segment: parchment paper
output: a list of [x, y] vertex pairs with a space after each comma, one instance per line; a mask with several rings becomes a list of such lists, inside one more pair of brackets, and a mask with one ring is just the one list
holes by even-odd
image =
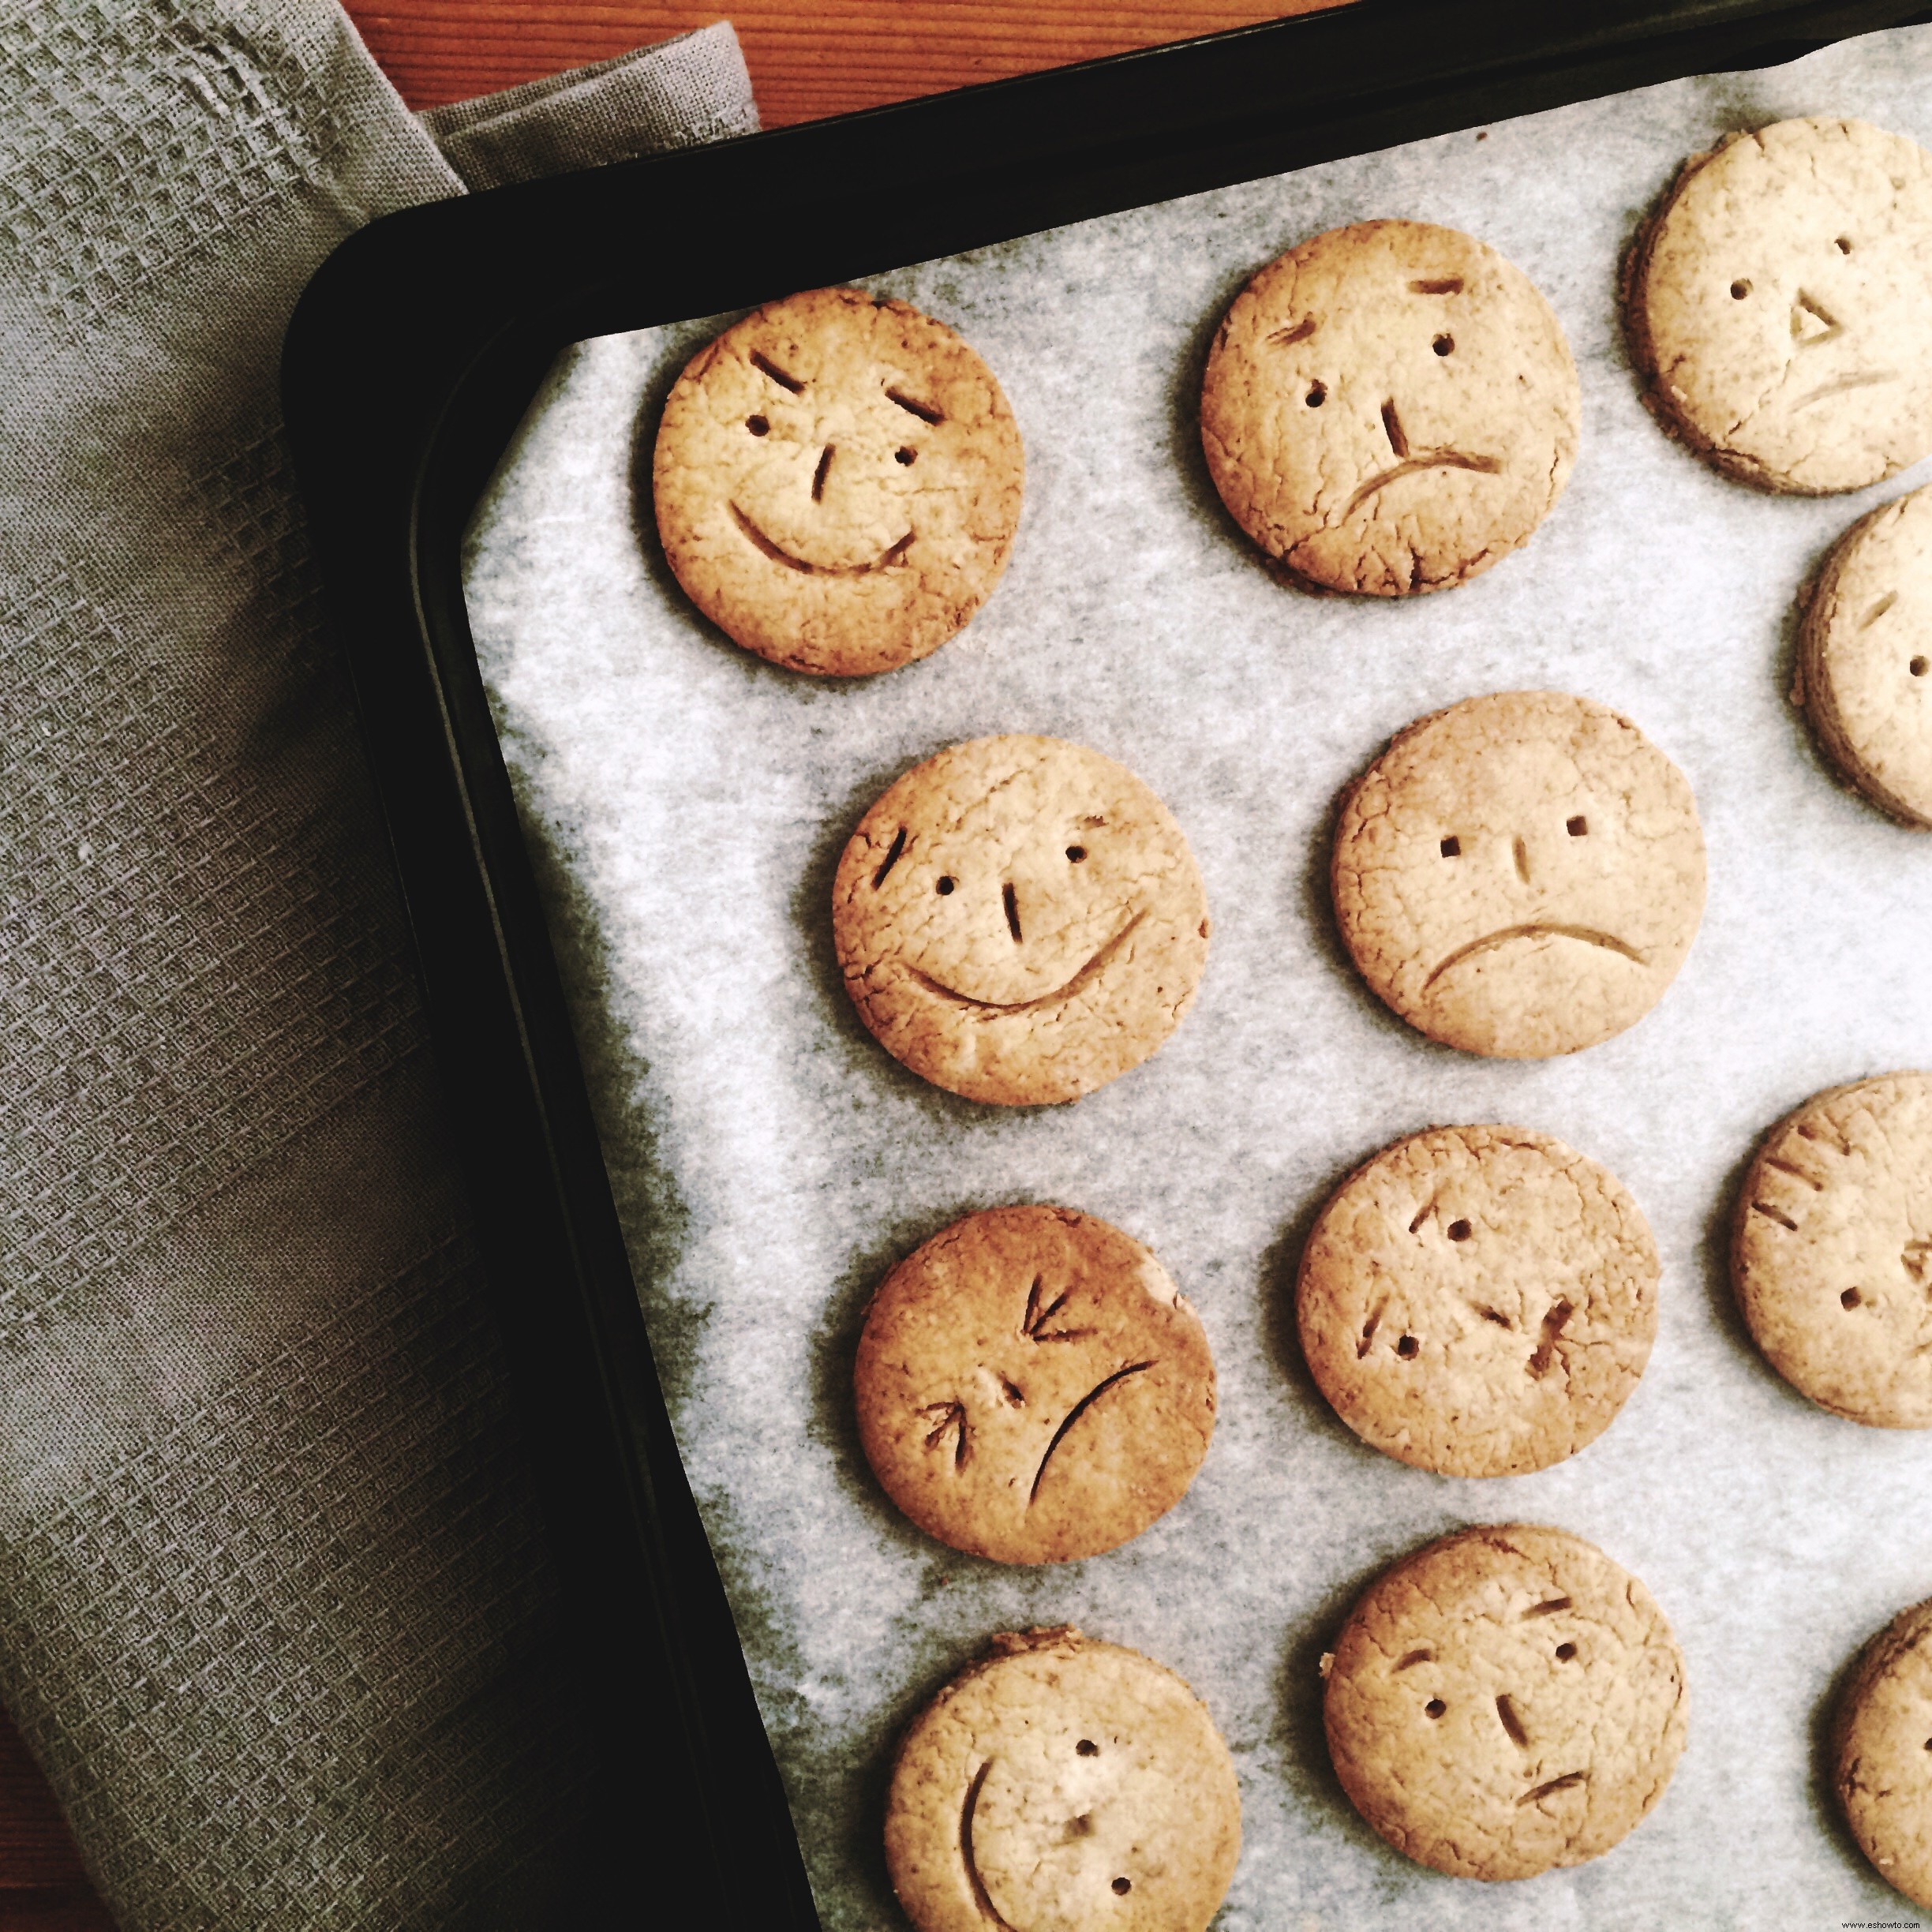
[[[1923, 474], [1837, 500], [1773, 499], [1722, 480], [1664, 438], [1641, 407], [1616, 324], [1616, 268], [1633, 227], [1685, 156], [1725, 133], [1800, 114], [1853, 112], [1932, 144], [1932, 30], [1854, 41], [1784, 69], [1679, 83], [1076, 226], [878, 279], [964, 332], [998, 373], [1026, 437], [1027, 505], [1007, 578], [967, 632], [922, 665], [853, 685], [810, 681], [754, 661], [695, 616], [657, 550], [646, 485], [657, 410], [682, 361], [728, 317], [586, 343], [563, 358], [474, 525], [469, 605], [506, 751], [547, 889], [653, 1341], [829, 1932], [898, 1924], [878, 1846], [889, 1753], [910, 1716], [998, 1629], [1066, 1621], [1161, 1659], [1204, 1697], [1234, 1751], [1243, 1788], [1245, 1849], [1223, 1928], [1829, 1927], [1923, 1921], [1873, 1875], [1832, 1810], [1821, 1745], [1830, 1694], [1859, 1646], [1901, 1606], [1932, 1594], [1932, 1440], [1837, 1421], [1788, 1391], [1758, 1357], [1731, 1305], [1723, 1256], [1735, 1186], [1760, 1132], [1818, 1088], [1932, 1058], [1932, 836], [1896, 827], [1833, 781], [1788, 704], [1795, 590], [1840, 532]], [[1585, 436], [1569, 492], [1527, 549], [1463, 589], [1405, 601], [1309, 599], [1279, 586], [1219, 508], [1199, 455], [1195, 398], [1211, 331], [1253, 268], [1322, 228], [1384, 215], [1451, 224], [1490, 241], [1531, 275], [1559, 314], [1582, 369]], [[1489, 1062], [1434, 1046], [1391, 1017], [1355, 979], [1334, 931], [1324, 879], [1337, 794], [1403, 724], [1473, 693], [1530, 687], [1576, 691], [1629, 713], [1691, 778], [1710, 848], [1709, 905], [1689, 963], [1658, 1009], [1618, 1039], [1552, 1063]], [[1125, 761], [1165, 798], [1203, 867], [1216, 929], [1197, 1005], [1155, 1059], [1071, 1107], [1010, 1112], [960, 1103], [906, 1073], [863, 1033], [838, 985], [828, 927], [831, 870], [859, 814], [892, 777], [949, 743], [1007, 730], [1063, 735]], [[1083, 1565], [1024, 1571], [963, 1559], [913, 1531], [883, 1499], [856, 1448], [848, 1376], [865, 1301], [891, 1263], [963, 1211], [1014, 1200], [1072, 1204], [1148, 1241], [1202, 1312], [1219, 1365], [1220, 1426], [1191, 1494], [1136, 1543]], [[1594, 1541], [1651, 1586], [1687, 1655], [1690, 1743], [1657, 1811], [1600, 1862], [1505, 1888], [1446, 1879], [1403, 1860], [1357, 1820], [1327, 1763], [1316, 1665], [1357, 1593], [1389, 1562], [1455, 1526], [1519, 1519], [1556, 1523]], [[1552, 1132], [1605, 1163], [1634, 1193], [1664, 1256], [1661, 1331], [1647, 1375], [1618, 1421], [1585, 1454], [1537, 1476], [1480, 1482], [1432, 1477], [1362, 1447], [1325, 1408], [1297, 1353], [1290, 1296], [1299, 1243], [1331, 1186], [1374, 1149], [1427, 1124], [1495, 1121]]]

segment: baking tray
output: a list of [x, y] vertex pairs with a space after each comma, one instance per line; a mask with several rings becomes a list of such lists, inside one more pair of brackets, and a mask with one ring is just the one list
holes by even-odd
[[461, 587], [460, 539], [473, 507], [556, 354], [580, 339], [711, 313], [1148, 203], [1694, 73], [1780, 63], [1836, 39], [1923, 17], [1901, 5], [1605, 6], [1583, 9], [1365, 0], [1346, 9], [749, 140], [504, 190], [388, 218], [347, 242], [315, 279], [292, 323], [284, 370], [286, 414], [409, 907], [451, 1110], [496, 1264], [492, 1275], [600, 1730], [599, 1787], [609, 1922], [703, 1913], [707, 1923], [769, 1926], [816, 1923], [777, 1774], [657, 1382], [541, 904], [475, 660]]

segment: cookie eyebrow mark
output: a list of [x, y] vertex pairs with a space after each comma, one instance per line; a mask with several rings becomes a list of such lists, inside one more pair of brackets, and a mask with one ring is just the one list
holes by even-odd
[[754, 351], [749, 358], [752, 365], [781, 387], [793, 394], [801, 393], [804, 384], [801, 380], [794, 378], [779, 368], [760, 352]]
[[1804, 395], [1792, 406], [1794, 412], [1803, 410], [1821, 400], [1852, 390], [1888, 384], [1899, 380], [1897, 373], [1888, 369], [1855, 373], [1825, 384]]
[[945, 420], [942, 412], [934, 406], [918, 402], [895, 388], [888, 387], [885, 392], [889, 400], [930, 425], [938, 425]]
[[1025, 1398], [1023, 1392], [1010, 1378], [1002, 1373], [998, 1376], [1008, 1404], [1016, 1409], [1025, 1406]]
[[1815, 1191], [1824, 1192], [1825, 1185], [1792, 1163], [1772, 1156], [1765, 1156], [1764, 1166], [1795, 1178]]
[[1010, 881], [1003, 886], [1002, 899], [1006, 919], [1012, 937], [1016, 943], [1022, 943], [1023, 937], [1017, 908], [1016, 888]]
[[1522, 1613], [1523, 1620], [1552, 1614], [1572, 1608], [1574, 1600], [1567, 1595], [1535, 1604]]
[[1527, 1747], [1529, 1739], [1507, 1694], [1497, 1696], [1496, 1705], [1500, 1721], [1513, 1743], [1520, 1747]]
[[1578, 1772], [1563, 1775], [1536, 1787], [1517, 1800], [1519, 1808], [1564, 1790], [1577, 1787], [1587, 1782], [1587, 1773]]
[[1800, 1123], [1795, 1129], [1799, 1136], [1813, 1144], [1827, 1146], [1843, 1156], [1849, 1157], [1850, 1147], [1827, 1122], [1828, 1132], [1822, 1134], [1818, 1129], [1809, 1123]]
[[1888, 612], [1897, 601], [1897, 593], [1894, 591], [1886, 594], [1875, 603], [1860, 621], [1858, 627], [1861, 630], [1870, 627]]
[[1423, 1647], [1410, 1651], [1401, 1658], [1393, 1668], [1397, 1672], [1403, 1671], [1417, 1664], [1433, 1661], [1434, 1653], [1432, 1649]]
[[1517, 938], [1567, 938], [1618, 953], [1638, 964], [1646, 963], [1642, 953], [1612, 934], [1580, 927], [1534, 923], [1502, 929], [1466, 944], [1448, 956], [1430, 973], [1422, 988], [1425, 992], [1441, 975], [1472, 956]]
[[1084, 1338], [1094, 1331], [1088, 1328], [1047, 1330], [1042, 1325], [1060, 1312], [1070, 1297], [1071, 1290], [1064, 1290], [1044, 1308], [1039, 1305], [1044, 1277], [1036, 1274], [1029, 1290], [1027, 1307], [1022, 1319], [1021, 1333], [1035, 1342]]
[[875, 889], [882, 887], [885, 879], [904, 852], [908, 838], [908, 829], [902, 825], [899, 829], [885, 859], [875, 873], [873, 882]]
[[1285, 328], [1273, 332], [1266, 339], [1271, 345], [1280, 346], [1290, 346], [1307, 339], [1315, 332], [1317, 326], [1316, 320], [1311, 315], [1291, 328]]
[[812, 500], [815, 502], [822, 500], [825, 482], [835, 453], [835, 446], [828, 444], [825, 447], [815, 470], [811, 488]]
[[1464, 286], [1463, 279], [1458, 276], [1438, 279], [1412, 280], [1409, 285], [1412, 292], [1425, 294], [1440, 295], [1461, 293]]
[[1901, 1262], [1907, 1272], [1917, 1282], [1923, 1285], [1932, 1280], [1932, 1239], [1915, 1239], [1907, 1243], [1901, 1252]]
[[1380, 413], [1386, 435], [1394, 452], [1398, 459], [1407, 459], [1410, 454], [1406, 438], [1401, 427], [1394, 402], [1392, 398], [1383, 403]]
[[1069, 1411], [1050, 1442], [1039, 1465], [1029, 1495], [1028, 1507], [1035, 1500], [1051, 1458], [1073, 1427], [1099, 1398], [1114, 1386], [1155, 1365], [1150, 1361], [1126, 1366], [1103, 1379]]
[[1752, 1211], [1764, 1215], [1790, 1231], [1797, 1232], [1798, 1224], [1783, 1212], [1762, 1202], [1754, 1202], [1751, 1204]]
[[990, 1758], [982, 1764], [968, 1787], [962, 1808], [960, 1827], [960, 1846], [963, 1861], [976, 1905], [990, 1923], [1002, 1932], [1014, 1932], [993, 1904], [977, 1866], [973, 1843], [973, 1829], [977, 1803], [993, 1762]]
[[956, 1400], [949, 1402], [929, 1405], [919, 1413], [923, 1416], [939, 1417], [925, 1437], [927, 1449], [938, 1449], [949, 1429], [957, 1428], [953, 1457], [955, 1470], [964, 1468], [969, 1457], [969, 1429], [964, 1404]]
[[1410, 458], [1370, 478], [1356, 491], [1342, 512], [1341, 521], [1346, 521], [1368, 498], [1392, 483], [1410, 474], [1437, 467], [1458, 469], [1486, 474], [1499, 474], [1502, 465], [1496, 459], [1487, 457], [1469, 457], [1455, 451], [1443, 451], [1422, 457]]
[[1357, 1360], [1365, 1359], [1371, 1349], [1374, 1336], [1387, 1306], [1387, 1297], [1384, 1297], [1372, 1310], [1363, 1327], [1357, 1348]]
[[1530, 1374], [1539, 1380], [1548, 1372], [1559, 1335], [1575, 1311], [1567, 1299], [1559, 1299], [1543, 1317], [1541, 1340], [1528, 1365]]

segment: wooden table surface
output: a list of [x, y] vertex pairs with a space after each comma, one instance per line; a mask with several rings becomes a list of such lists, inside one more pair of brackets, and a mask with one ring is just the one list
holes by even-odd
[[[1097, 5], [1094, 0], [740, 0], [725, 10], [676, 0], [609, 0], [601, 6], [503, 0], [346, 0], [371, 51], [413, 108], [461, 99], [597, 60], [728, 17], [739, 33], [765, 125], [781, 125], [1229, 28], [1335, 3], [1331, 0], [1146, 0], [1143, 5]], [[0, 1932], [111, 1932], [112, 1921], [88, 1885], [66, 1824], [15, 1732], [0, 1711]]]

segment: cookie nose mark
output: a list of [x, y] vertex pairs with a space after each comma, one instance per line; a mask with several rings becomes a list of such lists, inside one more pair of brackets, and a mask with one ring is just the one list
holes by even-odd
[[1401, 425], [1392, 398], [1383, 404], [1380, 414], [1386, 436], [1394, 453], [1398, 459], [1406, 459], [1410, 453], [1406, 437]]
[[1500, 1721], [1513, 1743], [1519, 1747], [1526, 1747], [1529, 1742], [1527, 1735], [1508, 1695], [1502, 1694], [1496, 1698], [1496, 1705]]
[[824, 448], [815, 470], [811, 487], [811, 496], [814, 503], [822, 500], [826, 481], [835, 454], [835, 446], [828, 444]]
[[1533, 1788], [1518, 1800], [1518, 1807], [1533, 1803], [1561, 1792], [1582, 1785], [1587, 1781], [1587, 1773], [1576, 1772], [1563, 1775]]
[[1017, 902], [1017, 892], [1013, 884], [1009, 881], [1003, 886], [1002, 897], [1006, 920], [1013, 938], [1016, 943], [1023, 943], [1023, 935]]
[[1560, 1299], [1548, 1311], [1542, 1322], [1541, 1339], [1527, 1365], [1531, 1377], [1540, 1380], [1547, 1374], [1553, 1360], [1557, 1341], [1575, 1310], [1567, 1299]]
[[1816, 299], [1801, 290], [1794, 301], [1790, 319], [1792, 338], [1804, 347], [1820, 346], [1842, 333], [1841, 325]]
[[1513, 854], [1516, 871], [1520, 879], [1526, 883], [1530, 882], [1531, 877], [1526, 842], [1518, 835], [1513, 841]]

